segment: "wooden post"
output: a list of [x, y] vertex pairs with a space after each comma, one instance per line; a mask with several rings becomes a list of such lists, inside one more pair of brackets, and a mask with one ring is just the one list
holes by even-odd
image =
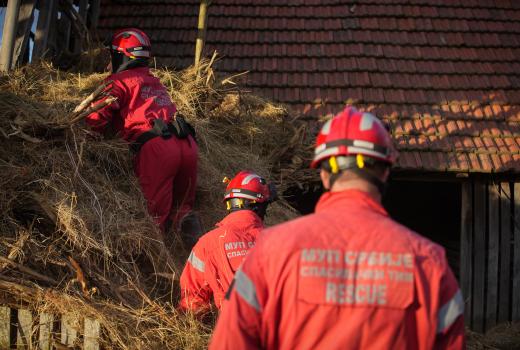
[[10, 349], [10, 342], [11, 322], [11, 311], [9, 307], [4, 306], [0, 306], [0, 349]]
[[487, 186], [486, 182], [476, 181], [474, 189], [475, 190], [474, 197], [474, 241], [473, 260], [472, 264], [474, 269], [472, 314], [473, 318], [473, 329], [479, 332], [484, 332], [485, 310], [485, 292], [486, 282], [485, 284], [486, 268], [485, 262], [486, 256], [486, 216]]
[[5, 16], [2, 37], [2, 44], [0, 50], [0, 71], [5, 72], [9, 71], [12, 67], [13, 59], [12, 61], [15, 38], [16, 27], [18, 18], [18, 14], [20, 6], [21, 0], [9, 0], [7, 3], [7, 8]]
[[17, 349], [25, 350], [26, 349], [33, 349], [32, 332], [32, 324], [33, 320], [31, 311], [24, 309], [18, 309], [18, 320], [17, 339], [16, 343], [17, 345]]
[[16, 33], [16, 37], [12, 59], [14, 64], [22, 64], [25, 56], [26, 50], [28, 47], [30, 33], [33, 20], [33, 16], [36, 0], [22, 0], [19, 12], [18, 19], [18, 23]]
[[498, 279], [499, 271], [499, 262], [500, 248], [499, 244], [500, 232], [500, 213], [499, 209], [500, 201], [500, 194], [496, 184], [490, 182], [488, 186], [488, 246], [487, 251], [488, 255], [487, 278], [486, 314], [485, 329], [489, 329], [497, 324], [498, 304], [498, 289], [499, 283]]
[[56, 40], [57, 52], [65, 52], [69, 51], [71, 35], [71, 20], [62, 12], [60, 17], [58, 21], [58, 24], [55, 29], [56, 31]]
[[511, 261], [511, 235], [513, 222], [512, 217], [513, 213], [512, 208], [512, 195], [510, 183], [506, 182], [501, 183], [501, 209], [501, 221], [500, 244], [500, 269], [499, 292], [498, 319], [498, 323], [508, 322], [511, 308], [510, 294], [511, 284], [511, 271], [510, 267]]
[[52, 314], [45, 313], [41, 313], [39, 320], [39, 349], [44, 350], [52, 350], [52, 333], [54, 321], [54, 318]]
[[[80, 0], [79, 5], [78, 12], [79, 16], [86, 25], [87, 14], [88, 0]], [[82, 49], [82, 42], [81, 38], [76, 35], [75, 34], [74, 41], [74, 54], [78, 54], [81, 53]]]
[[90, 20], [89, 28], [91, 32], [97, 29], [98, 22], [99, 18], [100, 8], [100, 0], [91, 0], [89, 12]]
[[473, 241], [473, 181], [470, 180], [462, 184], [461, 218], [461, 244], [460, 267], [460, 275], [461, 287], [465, 302], [465, 321], [468, 326], [471, 327], [472, 315], [472, 274], [473, 268], [472, 263]]
[[48, 46], [49, 33], [52, 21], [54, 18], [57, 7], [57, 0], [40, 0], [39, 15], [35, 36], [35, 40], [33, 52], [33, 58], [42, 58], [46, 53]]
[[198, 66], [201, 58], [205, 40], [207, 16], [207, 12], [209, 1], [207, 0], [201, 0], [199, 12], [198, 23], [198, 29], [196, 42], [195, 57], [195, 66]]
[[514, 186], [514, 229], [513, 233], [514, 247], [513, 259], [514, 257], [513, 266], [513, 275], [512, 286], [513, 290], [512, 297], [512, 321], [520, 321], [520, 252], [520, 183], [515, 183]]

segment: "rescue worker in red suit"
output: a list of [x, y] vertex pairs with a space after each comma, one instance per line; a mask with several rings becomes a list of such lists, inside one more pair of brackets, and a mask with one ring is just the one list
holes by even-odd
[[193, 129], [180, 117], [176, 117], [176, 107], [159, 79], [153, 76], [148, 67], [151, 51], [151, 43], [146, 34], [137, 28], [127, 28], [118, 31], [113, 35], [110, 48], [112, 73], [105, 81], [110, 83], [105, 92], [109, 95], [116, 97], [116, 101], [87, 116], [86, 121], [93, 130], [103, 134], [118, 135], [128, 142], [134, 154], [134, 170], [147, 203], [149, 212], [165, 232], [172, 225], [188, 236], [186, 240], [196, 242], [197, 234], [201, 233], [199, 221], [191, 212], [194, 203], [197, 171], [197, 149]]
[[328, 191], [322, 195], [313, 214], [276, 226], [263, 232], [256, 245], [235, 275], [234, 282], [213, 334], [210, 349], [411, 349], [415, 350], [438, 349], [465, 349], [463, 313], [463, 299], [456, 280], [448, 265], [443, 248], [392, 220], [381, 205], [382, 192], [396, 156], [390, 136], [381, 121], [373, 115], [348, 107], [325, 124], [318, 136], [312, 168], [321, 167], [320, 174], [323, 185]]
[[212, 299], [216, 308], [221, 309], [222, 302], [235, 273], [250, 249], [254, 246], [257, 236], [264, 227], [263, 222], [267, 207], [275, 197], [275, 190], [273, 186], [267, 184], [264, 178], [250, 171], [241, 171], [228, 183], [224, 198], [227, 207], [228, 215], [216, 225], [215, 229], [202, 236], [192, 250], [180, 279], [181, 293], [180, 308], [186, 310], [190, 310], [195, 313], [203, 313], [209, 310]]

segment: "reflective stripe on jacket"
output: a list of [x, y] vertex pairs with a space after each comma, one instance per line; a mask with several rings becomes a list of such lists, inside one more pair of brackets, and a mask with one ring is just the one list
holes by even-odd
[[393, 221], [381, 206], [364, 192], [350, 190], [323, 194], [316, 208], [316, 213], [279, 225], [265, 231], [236, 275], [232, 291], [219, 319], [209, 349], [412, 349], [416, 350], [437, 349], [463, 349], [465, 345], [463, 317], [463, 302], [458, 285], [448, 265], [443, 248]]
[[198, 311], [208, 308], [212, 298], [219, 309], [235, 273], [250, 249], [254, 246], [257, 236], [263, 228], [262, 219], [251, 210], [240, 210], [229, 214], [222, 221], [217, 224], [215, 229], [202, 236], [194, 247], [191, 252], [180, 279], [181, 291], [180, 308]]

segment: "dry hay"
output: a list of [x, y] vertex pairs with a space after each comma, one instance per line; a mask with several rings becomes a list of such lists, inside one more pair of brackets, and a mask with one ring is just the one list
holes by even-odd
[[520, 323], [516, 322], [517, 323], [508, 323], [499, 325], [492, 328], [484, 334], [481, 334], [467, 330], [467, 350], [515, 350], [520, 349]]
[[[80, 319], [85, 316], [99, 319], [103, 327], [103, 348], [131, 348], [192, 349], [204, 347], [209, 337], [210, 327], [176, 311], [178, 276], [186, 253], [178, 243], [172, 253], [165, 245], [161, 234], [146, 212], [145, 205], [131, 168], [131, 158], [125, 144], [117, 140], [102, 140], [88, 131], [83, 124], [69, 125], [70, 112], [81, 99], [97, 87], [105, 75], [97, 74], [85, 75], [61, 72], [44, 64], [24, 67], [0, 78], [0, 254], [0, 301], [59, 314], [72, 311]], [[300, 146], [308, 139], [305, 127], [290, 119], [285, 108], [240, 91], [230, 79], [218, 79], [211, 68], [211, 62], [204, 62], [198, 72], [193, 67], [178, 73], [162, 70], [155, 72], [169, 89], [179, 111], [197, 128], [200, 153], [199, 187], [197, 194], [197, 208], [207, 230], [224, 215], [221, 199], [224, 188], [221, 179], [246, 167], [274, 180], [282, 190], [298, 182], [297, 176], [307, 150]], [[281, 201], [270, 207], [267, 223], [281, 222], [296, 215]]]

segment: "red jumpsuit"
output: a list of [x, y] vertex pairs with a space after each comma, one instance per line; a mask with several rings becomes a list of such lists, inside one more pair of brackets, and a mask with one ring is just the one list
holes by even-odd
[[[192, 137], [180, 139], [173, 136], [168, 139], [157, 137], [145, 143], [134, 158], [134, 171], [139, 180], [142, 191], [147, 201], [149, 213], [154, 216], [163, 229], [168, 218], [172, 220], [175, 225], [193, 208], [195, 196], [197, 165], [197, 146]], [[105, 80], [112, 81], [111, 86], [107, 90], [111, 95], [117, 97], [117, 101], [87, 116], [85, 121], [96, 131], [103, 134], [108, 128], [130, 143], [134, 142], [138, 136], [152, 128], [154, 119], [161, 119], [168, 123], [176, 113], [176, 107], [172, 102], [165, 88], [155, 76], [151, 75], [148, 67], [139, 67], [112, 74]]]
[[456, 281], [448, 265], [442, 248], [390, 219], [384, 209], [366, 193], [354, 190], [324, 194], [317, 205], [315, 213], [274, 227], [264, 232], [236, 275], [230, 298], [220, 316], [209, 349], [411, 349], [415, 350], [438, 349], [465, 349], [463, 313], [463, 301]]
[[208, 308], [212, 297], [216, 306], [220, 309], [223, 300], [235, 273], [245, 257], [249, 249], [254, 246], [257, 237], [264, 226], [259, 216], [251, 210], [241, 210], [232, 212], [216, 225], [215, 229], [202, 236], [192, 250], [180, 279], [181, 293], [180, 307], [185, 310], [202, 311]]

